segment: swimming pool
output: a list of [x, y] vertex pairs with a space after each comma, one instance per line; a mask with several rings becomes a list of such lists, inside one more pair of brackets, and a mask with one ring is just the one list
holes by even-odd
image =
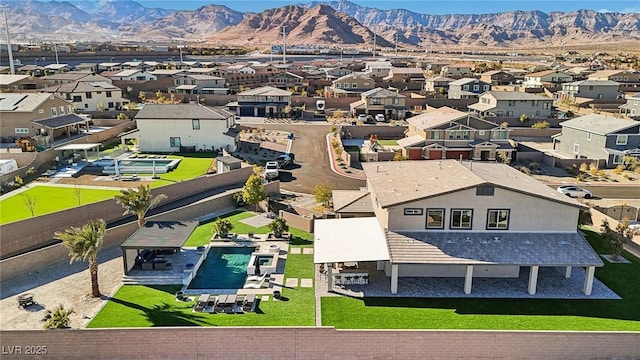
[[[148, 174], [152, 174], [155, 166], [155, 173], [160, 174], [169, 172], [177, 167], [181, 159], [124, 159], [118, 161], [118, 171], [122, 174], [139, 174], [143, 173]], [[115, 172], [114, 160], [110, 159], [101, 159], [93, 162], [94, 165], [103, 167], [103, 173], [108, 174], [114, 174]]]
[[247, 277], [247, 268], [252, 254], [256, 251], [256, 247], [213, 247], [209, 249], [207, 257], [198, 270], [196, 275], [187, 287], [189, 289], [238, 289], [242, 288]]

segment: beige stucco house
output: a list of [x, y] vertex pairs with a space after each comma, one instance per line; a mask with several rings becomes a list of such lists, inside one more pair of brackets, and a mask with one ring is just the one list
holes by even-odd
[[332, 97], [360, 97], [363, 92], [373, 89], [375, 86], [375, 80], [367, 74], [359, 72], [353, 72], [338, 78], [332, 81], [332, 85], [326, 91], [334, 96]]
[[[579, 212], [584, 206], [511, 167], [503, 164], [462, 162], [454, 160], [414, 161], [375, 163], [362, 163], [367, 179], [366, 191], [370, 192], [375, 217], [363, 218], [315, 220], [314, 263], [361, 262], [361, 269], [368, 263], [366, 278], [379, 278], [383, 273], [390, 290], [389, 295], [405, 296], [420, 286], [420, 278], [460, 278], [458, 296], [472, 295], [474, 279], [483, 278], [507, 279], [512, 278], [524, 278], [524, 284], [517, 291], [544, 296], [545, 288], [544, 282], [538, 287], [539, 273], [543, 279], [551, 273], [559, 281], [575, 290], [576, 285], [572, 278], [572, 268], [585, 268], [578, 273], [584, 277], [579, 286], [585, 296], [592, 295], [595, 268], [603, 266], [603, 262], [577, 228]], [[353, 277], [345, 281], [344, 274], [351, 272], [343, 267], [327, 266], [327, 287], [332, 290], [336, 280], [341, 288], [353, 285]], [[411, 278], [412, 289], [402, 289], [402, 278]], [[425, 288], [425, 293], [437, 293], [438, 289]], [[363, 289], [366, 297], [366, 284]]]
[[468, 106], [469, 110], [479, 117], [519, 117], [526, 114], [530, 119], [538, 118], [546, 118], [551, 116], [553, 104], [553, 99], [535, 94], [516, 91], [487, 91], [480, 96], [477, 103]]
[[0, 98], [0, 132], [5, 142], [11, 138], [30, 137], [36, 138], [41, 135], [40, 127], [31, 122], [36, 120], [40, 120], [74, 113], [74, 105], [69, 101], [65, 100], [59, 96], [47, 93], [5, 93]]
[[380, 88], [377, 88], [361, 93], [361, 100], [351, 103], [350, 108], [352, 114], [369, 114], [373, 115], [378, 114], [384, 114], [386, 119], [402, 119], [405, 115], [405, 96], [390, 90]]

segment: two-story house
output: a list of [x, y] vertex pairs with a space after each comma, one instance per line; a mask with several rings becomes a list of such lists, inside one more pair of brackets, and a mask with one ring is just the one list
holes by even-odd
[[123, 98], [121, 89], [107, 82], [93, 82], [77, 81], [77, 82], [62, 84], [47, 88], [41, 91], [51, 93], [58, 95], [67, 100], [72, 101], [76, 109], [80, 111], [121, 110], [129, 101]]
[[389, 75], [389, 72], [392, 67], [391, 62], [385, 61], [369, 61], [365, 63], [365, 67], [363, 72], [371, 77], [375, 79], [380, 79], [385, 77]]
[[543, 118], [550, 117], [552, 113], [553, 99], [535, 94], [515, 91], [487, 91], [480, 96], [477, 103], [469, 105], [468, 109], [472, 112], [481, 117], [519, 117], [524, 114], [529, 118]]
[[237, 144], [237, 133], [228, 131], [235, 125], [235, 115], [225, 109], [209, 107], [197, 104], [145, 104], [135, 117], [138, 130], [130, 135], [137, 139], [140, 152], [163, 152], [167, 153], [185, 151], [193, 151], [226, 149], [228, 151], [235, 151]]
[[620, 106], [620, 112], [628, 116], [636, 118], [640, 116], [640, 94], [636, 94], [631, 96], [626, 97], [626, 103]]
[[304, 78], [301, 76], [287, 71], [271, 75], [268, 79], [268, 86], [277, 87], [275, 88], [285, 89], [290, 88], [299, 87], [303, 86], [303, 82]]
[[473, 71], [469, 65], [465, 64], [455, 63], [457, 64], [452, 64], [446, 65], [441, 68], [440, 75], [443, 76], [453, 78], [455, 79], [468, 78], [473, 76]]
[[364, 92], [375, 88], [375, 80], [366, 73], [357, 72], [353, 72], [332, 81], [332, 86], [327, 89], [328, 94], [329, 92], [334, 97], [359, 97]]
[[428, 92], [432, 92], [438, 94], [446, 94], [449, 88], [449, 84], [454, 81], [454, 79], [438, 76], [433, 77], [425, 78], [424, 90]]
[[186, 74], [182, 73], [174, 76], [174, 88], [168, 89], [171, 93], [174, 89], [177, 93], [186, 94], [221, 94], [223, 95], [228, 93], [228, 89], [225, 87], [226, 81], [224, 78], [215, 76], [194, 74]]
[[480, 94], [485, 92], [491, 90], [491, 84], [478, 79], [470, 78], [462, 78], [449, 83], [448, 99], [471, 99], [478, 98]]
[[361, 100], [351, 103], [350, 106], [351, 113], [355, 115], [360, 114], [366, 114], [370, 115], [383, 114], [387, 120], [390, 119], [403, 119], [405, 115], [405, 107], [406, 97], [396, 92], [380, 88], [376, 88], [363, 92], [361, 95]]
[[46, 80], [54, 84], [63, 84], [76, 82], [80, 81], [91, 82], [103, 82], [112, 83], [112, 80], [110, 78], [97, 74], [90, 72], [72, 71], [74, 72], [69, 72], [44, 76], [40, 79]]
[[553, 137], [554, 147], [560, 154], [578, 159], [603, 160], [607, 168], [614, 168], [618, 165], [623, 163], [623, 157], [627, 155], [640, 157], [640, 122], [595, 114], [590, 114], [559, 123], [563, 131]]
[[511, 84], [515, 82], [515, 76], [507, 72], [500, 70], [491, 70], [493, 71], [488, 71], [481, 74], [480, 80], [493, 85], [507, 85]]
[[636, 92], [640, 91], [640, 73], [635, 72], [628, 70], [601, 70], [589, 75], [587, 80], [608, 80], [618, 82], [620, 85], [620, 92]]
[[[437, 161], [411, 161], [362, 164], [367, 178], [366, 191], [370, 193], [375, 217], [316, 220], [314, 226], [314, 264], [326, 264], [327, 290], [341, 291], [350, 287], [376, 281], [389, 287], [388, 295], [402, 296], [418, 290], [426, 293], [449, 289], [459, 296], [501, 297], [524, 292], [546, 298], [551, 293], [559, 297], [592, 295], [595, 269], [604, 264], [577, 228], [579, 213], [585, 206], [506, 164], [442, 160]], [[482, 284], [494, 284], [489, 291], [473, 284], [483, 277]], [[358, 271], [350, 270], [346, 265], [357, 261]], [[563, 287], [562, 294], [557, 293], [558, 283]], [[579, 280], [570, 279], [574, 273]], [[345, 264], [334, 267], [333, 263]]]
[[236, 110], [238, 115], [245, 116], [268, 117], [280, 117], [284, 116], [286, 107], [291, 105], [291, 98], [292, 94], [288, 91], [268, 86], [258, 88], [245, 91], [237, 94], [237, 104], [231, 105], [232, 110]]
[[382, 79], [385, 81], [396, 83], [421, 83], [425, 81], [424, 72], [421, 68], [412, 67], [391, 67], [387, 76]]
[[157, 76], [154, 75], [140, 69], [136, 68], [132, 68], [120, 71], [117, 71], [111, 75], [107, 77], [112, 80], [121, 81], [140, 82], [153, 81], [157, 80]]
[[13, 142], [13, 138], [28, 137], [36, 138], [43, 133], [38, 131], [39, 127], [35, 125], [32, 121], [45, 119], [62, 115], [74, 113], [74, 105], [69, 101], [65, 100], [59, 96], [47, 93], [0, 93], [0, 133], [3, 139], [9, 142]]
[[618, 82], [607, 80], [583, 80], [581, 81], [576, 81], [562, 84], [562, 90], [557, 93], [559, 100], [569, 100], [574, 101], [579, 98], [592, 99], [616, 99], [620, 98], [621, 94], [619, 90], [620, 85]]
[[510, 159], [514, 150], [509, 141], [509, 129], [494, 123], [448, 107], [443, 107], [412, 117], [407, 119], [408, 127], [405, 133], [406, 137], [398, 141], [398, 145], [402, 148], [403, 155], [412, 160], [468, 159], [484, 161], [495, 161], [499, 152], [503, 152]]
[[524, 76], [523, 86], [526, 88], [547, 88], [552, 90], [552, 91], [559, 87], [563, 83], [567, 83], [573, 81], [573, 76], [569, 74], [562, 72], [554, 70], [543, 70], [545, 71], [536, 72], [528, 74]]
[[330, 80], [339, 78], [343, 76], [348, 75], [353, 73], [353, 70], [350, 69], [345, 67], [337, 67], [333, 68], [321, 69], [326, 75], [326, 79]]
[[50, 86], [52, 82], [40, 78], [27, 75], [17, 75], [3, 74], [0, 78], [0, 91], [5, 92], [17, 92], [42, 89]]

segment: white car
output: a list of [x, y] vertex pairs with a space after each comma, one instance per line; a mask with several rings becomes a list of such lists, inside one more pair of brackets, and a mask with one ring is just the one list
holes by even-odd
[[277, 179], [279, 176], [279, 172], [278, 167], [279, 169], [278, 162], [276, 161], [270, 161], [266, 163], [264, 174], [265, 178], [265, 179], [270, 180]]
[[376, 122], [386, 122], [386, 120], [383, 114], [376, 114], [375, 118]]
[[570, 185], [569, 185], [558, 186], [557, 191], [560, 193], [570, 197], [583, 198], [589, 199], [592, 198], [592, 193], [588, 190], [576, 186]]
[[367, 121], [367, 115], [365, 114], [361, 114], [359, 115], [358, 116], [358, 121], [360, 121], [364, 123], [368, 122]]

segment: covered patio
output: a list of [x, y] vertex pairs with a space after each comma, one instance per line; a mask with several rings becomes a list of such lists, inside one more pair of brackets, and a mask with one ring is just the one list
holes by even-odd
[[315, 221], [314, 242], [314, 263], [323, 265], [326, 271], [327, 291], [332, 291], [334, 283], [337, 281], [342, 284], [366, 284], [371, 275], [360, 262], [371, 263], [367, 268], [372, 268], [374, 263], [376, 271], [383, 272], [385, 264], [390, 258], [384, 233], [375, 217], [364, 217], [362, 218], [325, 219]]
[[[164, 270], [174, 271], [175, 267], [181, 277], [184, 266], [178, 266], [178, 262], [182, 263], [183, 258], [180, 254], [183, 245], [198, 225], [198, 222], [190, 221], [147, 221], [144, 226], [140, 228], [121, 244], [121, 248], [123, 257], [124, 275], [127, 276], [134, 270], [140, 270], [149, 274], [149, 271]], [[197, 260], [197, 257], [191, 260]]]
[[[85, 143], [83, 144], [70, 144], [64, 145], [54, 148], [54, 150], [62, 152], [62, 155], [64, 155], [64, 151], [70, 151], [74, 153], [82, 151], [84, 155], [83, 159], [88, 162], [88, 151], [93, 151], [97, 155], [102, 144], [100, 143]], [[66, 156], [60, 156], [60, 159], [64, 159]]]
[[45, 119], [31, 121], [33, 124], [40, 128], [39, 133], [45, 141], [43, 145], [48, 146], [54, 143], [55, 138], [63, 135], [70, 139], [73, 133], [80, 134], [81, 127], [85, 127], [85, 129], [88, 133], [90, 119], [76, 114], [67, 114], [65, 115], [57, 116]]

